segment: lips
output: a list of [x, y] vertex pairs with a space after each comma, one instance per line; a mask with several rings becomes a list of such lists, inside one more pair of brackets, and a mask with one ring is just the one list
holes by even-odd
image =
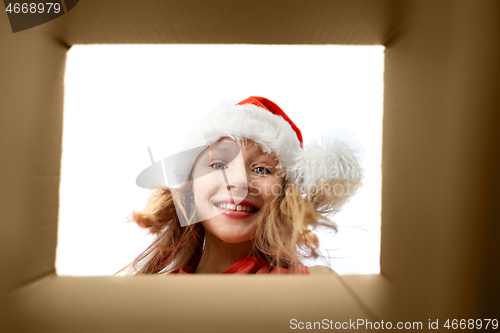
[[[259, 207], [256, 205], [246, 200], [242, 200], [240, 203], [238, 199], [235, 199], [234, 202], [236, 203], [235, 206], [242, 206], [251, 207], [255, 210], [259, 210]], [[231, 200], [227, 199], [225, 200], [223, 200], [215, 202], [214, 205], [225, 204], [232, 204]]]
[[[229, 208], [227, 206], [231, 207], [231, 200], [223, 200], [214, 203], [214, 207], [223, 215], [235, 219], [242, 219], [250, 217], [256, 214], [259, 209], [256, 205], [248, 201], [244, 200], [233, 206], [236, 210]], [[237, 210], [239, 205], [241, 210]], [[239, 202], [236, 199], [235, 202]], [[226, 208], [220, 208], [225, 206]], [[243, 207], [249, 207], [246, 209]], [[249, 212], [248, 209], [252, 209]]]

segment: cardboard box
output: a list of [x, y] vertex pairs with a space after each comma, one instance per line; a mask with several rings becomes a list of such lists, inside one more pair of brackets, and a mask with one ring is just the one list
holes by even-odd
[[[6, 13], [0, 15], [0, 120], [1, 174], [0, 202], [3, 220], [0, 234], [2, 278], [0, 311], [6, 332], [171, 332], [213, 331], [268, 332], [290, 331], [292, 318], [302, 322], [322, 321], [345, 322], [360, 320], [375, 322], [422, 322], [425, 329], [438, 319], [441, 331], [447, 319], [499, 319], [499, 217], [496, 205], [500, 200], [499, 80], [500, 76], [500, 3], [492, 0], [419, 0], [213, 1], [137, 1], [85, 0], [56, 20], [13, 34]], [[97, 43], [213, 43], [386, 45], [383, 137], [382, 250], [380, 275], [360, 276], [217, 277], [213, 276], [65, 277], [56, 277], [54, 268], [57, 234], [64, 86], [65, 55], [71, 45]]]

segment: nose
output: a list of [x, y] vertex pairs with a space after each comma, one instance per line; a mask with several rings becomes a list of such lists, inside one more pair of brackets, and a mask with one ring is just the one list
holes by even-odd
[[227, 169], [228, 172], [226, 173], [227, 179], [226, 178], [227, 189], [231, 191], [233, 195], [237, 194], [245, 196], [249, 191], [250, 186], [248, 180], [248, 175], [245, 166], [238, 163], [240, 165], [235, 165], [231, 168]]
[[228, 175], [228, 179], [226, 183], [229, 190], [230, 189], [232, 192], [237, 191], [244, 191], [248, 192], [248, 187], [249, 185], [246, 172], [243, 171], [245, 170], [239, 170], [241, 171], [231, 173]]

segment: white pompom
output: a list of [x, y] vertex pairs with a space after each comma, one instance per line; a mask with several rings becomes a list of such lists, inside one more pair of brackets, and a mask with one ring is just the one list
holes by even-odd
[[363, 178], [363, 170], [361, 164], [362, 157], [364, 153], [363, 149], [352, 133], [345, 129], [330, 132], [327, 136], [323, 136], [306, 145], [303, 151], [296, 157], [296, 161], [293, 166], [289, 169], [289, 174], [291, 182], [299, 185], [300, 190], [308, 191], [313, 187], [318, 187], [323, 182], [327, 182], [333, 180], [349, 180], [359, 184]]

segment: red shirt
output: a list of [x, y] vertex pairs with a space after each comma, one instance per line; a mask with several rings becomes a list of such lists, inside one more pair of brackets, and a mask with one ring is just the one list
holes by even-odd
[[[285, 268], [277, 267], [271, 267], [269, 263], [263, 259], [252, 256], [248, 256], [238, 261], [230, 267], [223, 271], [221, 274], [289, 274], [289, 270]], [[196, 270], [186, 265], [179, 269], [171, 272], [170, 274], [193, 274]], [[297, 274], [310, 274], [308, 266], [298, 266], [297, 269]]]

